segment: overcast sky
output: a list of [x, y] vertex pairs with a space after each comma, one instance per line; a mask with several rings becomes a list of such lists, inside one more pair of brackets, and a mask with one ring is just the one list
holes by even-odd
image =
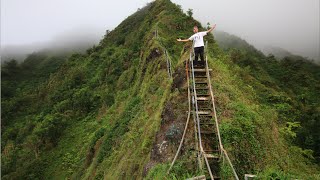
[[[257, 46], [269, 45], [281, 47], [297, 54], [312, 57], [319, 56], [319, 15], [319, 0], [196, 0], [171, 0], [180, 5], [186, 10], [191, 7], [194, 12], [194, 17], [199, 20], [204, 24], [208, 22], [217, 24], [217, 30], [222, 30], [241, 37], [250, 43]], [[151, 0], [58, 0], [1, 0], [1, 45], [20, 45], [38, 42], [49, 41], [67, 32], [78, 32], [91, 31], [102, 37], [106, 29], [112, 29], [117, 26], [120, 22]]]

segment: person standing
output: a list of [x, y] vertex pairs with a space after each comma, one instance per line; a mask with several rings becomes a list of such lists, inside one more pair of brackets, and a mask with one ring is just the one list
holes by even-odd
[[193, 27], [193, 32], [196, 33], [189, 38], [187, 39], [177, 39], [178, 42], [186, 42], [193, 41], [194, 46], [195, 60], [194, 64], [198, 64], [198, 56], [199, 58], [199, 55], [201, 60], [199, 64], [202, 65], [204, 65], [204, 45], [203, 36], [207, 35], [207, 33], [211, 32], [216, 26], [216, 24], [209, 29], [209, 30], [201, 32], [198, 32], [198, 27], [196, 26]]

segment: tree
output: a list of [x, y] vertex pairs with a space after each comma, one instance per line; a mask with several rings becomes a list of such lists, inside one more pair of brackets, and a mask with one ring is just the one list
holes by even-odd
[[27, 148], [34, 152], [36, 160], [37, 159], [38, 159], [40, 151], [40, 148], [42, 144], [41, 140], [37, 135], [31, 134], [33, 135], [28, 136], [24, 144]]
[[188, 16], [191, 17], [192, 17], [193, 13], [193, 9], [191, 9], [189, 8], [187, 12]]
[[183, 12], [181, 5], [177, 5], [177, 7], [180, 11], [180, 12], [184, 13]]
[[211, 23], [207, 22], [207, 28], [208, 30], [212, 27], [210, 27], [210, 24]]
[[106, 30], [106, 37], [110, 32], [110, 30]]
[[18, 63], [15, 59], [11, 59], [10, 61], [5, 62], [2, 68], [1, 67], [2, 75], [3, 77], [7, 77], [8, 76], [13, 77], [11, 76], [16, 76], [19, 71], [19, 67]]

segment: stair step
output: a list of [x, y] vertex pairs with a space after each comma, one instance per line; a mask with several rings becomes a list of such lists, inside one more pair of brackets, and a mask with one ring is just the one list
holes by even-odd
[[203, 110], [208, 111], [212, 111], [212, 108], [206, 107], [199, 107], [200, 105], [198, 103], [198, 109], [199, 111]]
[[[198, 93], [197, 91], [197, 96], [210, 96], [210, 94], [208, 93]], [[194, 95], [194, 93], [190, 93], [193, 95]]]
[[211, 116], [205, 116], [201, 115], [203, 116], [199, 115], [200, 121], [200, 123], [206, 124], [210, 124], [215, 122], [213, 121]]
[[209, 87], [207, 86], [204, 85], [206, 84], [202, 84], [202, 86], [197, 86], [195, 87], [197, 91], [207, 91], [208, 93]]
[[[211, 100], [211, 96], [209, 95], [201, 94], [197, 94], [197, 98], [201, 98], [199, 97], [204, 98], [209, 98], [206, 100]], [[202, 107], [202, 104], [201, 105]], [[200, 105], [199, 104], [199, 106], [200, 106]]]
[[195, 78], [200, 78], [198, 79], [207, 78], [207, 76], [195, 75]]
[[219, 159], [219, 156], [211, 154], [204, 153], [206, 154], [203, 155], [207, 158], [212, 159]]
[[204, 134], [214, 134], [216, 132], [212, 131], [203, 131], [203, 130], [199, 133]]
[[205, 62], [204, 62], [200, 64], [200, 61], [196, 62], [197, 61], [193, 60], [194, 67], [200, 67], [204, 68], [205, 66]]
[[[199, 109], [198, 112], [198, 114], [200, 118], [205, 117], [212, 117], [212, 111], [210, 111], [211, 109]], [[209, 110], [210, 113], [207, 113], [208, 110]], [[195, 112], [196, 111], [192, 111], [191, 113]]]
[[[211, 101], [203, 101], [199, 101], [198, 104], [199, 107], [212, 107], [212, 105]], [[198, 96], [196, 97], [200, 97], [202, 96]], [[210, 99], [211, 100], [211, 96], [210, 97], [209, 95]]]
[[[200, 122], [200, 125], [202, 125], [202, 129], [204, 129], [204, 128], [214, 128], [214, 123], [213, 122], [205, 122], [205, 123], [202, 123]], [[201, 120], [200, 120], [201, 121]]]
[[207, 84], [209, 82], [205, 81], [195, 81], [195, 84]]
[[212, 99], [209, 97], [197, 97], [197, 100], [203, 101], [207, 101]]
[[199, 90], [208, 90], [210, 88], [206, 87], [197, 87], [194, 89]]
[[220, 152], [220, 150], [202, 150], [207, 153], [208, 152]]
[[207, 83], [207, 78], [205, 77], [200, 77], [202, 78], [196, 77], [195, 80], [195, 82], [200, 81], [206, 81]]
[[202, 64], [194, 64], [194, 68], [204, 68], [206, 67]]
[[204, 126], [207, 125], [214, 125], [215, 123], [211, 120], [205, 120], [205, 121], [200, 118], [200, 122], [199, 123]]
[[200, 120], [200, 125], [214, 125], [214, 122], [201, 122]]
[[[214, 180], [221, 180], [221, 178], [219, 177], [213, 177]], [[206, 176], [209, 176], [205, 179], [208, 180], [212, 180], [209, 174]]]
[[[200, 69], [194, 69], [194, 72], [206, 72], [206, 69], [200, 68], [202, 69], [198, 68]], [[209, 69], [209, 71], [212, 71], [212, 69]]]
[[203, 96], [197, 93], [197, 98], [201, 97], [210, 98], [211, 100], [211, 96], [207, 94], [203, 95]]
[[200, 114], [203, 115], [207, 115], [213, 113], [210, 111], [198, 111], [199, 116]]
[[204, 117], [213, 117], [213, 115], [212, 114], [208, 114], [202, 115], [203, 114], [200, 115], [199, 113], [199, 116]]
[[197, 96], [210, 96], [210, 94], [205, 94], [197, 93]]
[[186, 179], [187, 180], [206, 180], [206, 176], [204, 175], [200, 175], [202, 176], [198, 176]]

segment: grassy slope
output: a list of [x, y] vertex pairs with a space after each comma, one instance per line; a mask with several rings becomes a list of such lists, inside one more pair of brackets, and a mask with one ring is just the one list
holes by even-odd
[[[28, 116], [29, 121], [25, 121], [24, 116], [26, 112], [20, 116], [15, 117], [15, 121], [24, 122], [18, 126], [17, 122], [9, 128], [13, 129], [25, 126], [31, 126], [30, 129], [17, 131], [18, 137], [23, 136], [19, 142], [13, 141], [14, 154], [5, 157], [4, 162], [15, 164], [4, 173], [4, 178], [17, 178], [22, 177], [32, 179], [36, 177], [55, 178], [73, 177], [78, 178], [101, 177], [105, 174], [109, 177], [116, 177], [133, 175], [141, 178], [144, 164], [148, 161], [150, 149], [160, 122], [160, 117], [164, 102], [170, 96], [171, 82], [167, 76], [166, 62], [163, 53], [163, 48], [166, 47], [175, 65], [180, 49], [174, 43], [176, 38], [155, 40], [153, 33], [158, 25], [161, 36], [165, 36], [164, 32], [170, 33], [164, 28], [176, 29], [176, 21], [182, 22], [189, 21], [193, 23], [195, 21], [185, 15], [179, 18], [167, 19], [181, 13], [179, 9], [168, 1], [160, 1], [149, 5], [128, 18], [102, 40], [99, 46], [89, 49], [87, 55], [74, 54], [58, 71], [49, 78], [47, 83], [42, 85], [32, 94], [35, 99], [40, 98], [40, 101], [35, 102], [31, 107], [37, 110]], [[7, 137], [4, 141], [4, 149], [10, 149], [12, 144], [10, 138], [13, 131], [5, 132]], [[128, 157], [129, 162], [117, 163], [122, 157]], [[52, 118], [62, 120], [52, 126]], [[35, 148], [40, 154], [36, 159]], [[190, 29], [192, 25], [188, 27], [179, 27], [185, 29]], [[159, 15], [158, 22], [153, 18]], [[49, 133], [59, 132], [57, 136]], [[47, 136], [55, 136], [53, 140]], [[128, 173], [123, 175], [122, 170]], [[31, 162], [24, 164], [26, 160]]]
[[[170, 97], [171, 85], [172, 81], [168, 80], [164, 54], [162, 54], [165, 47], [168, 51], [174, 68], [183, 62], [178, 62], [179, 52], [182, 50], [175, 43], [175, 37], [179, 36], [187, 30], [192, 28], [192, 25], [182, 24], [181, 31], [175, 31], [178, 22], [188, 21], [192, 24], [196, 22], [182, 14], [180, 9], [167, 1], [159, 1], [151, 5], [150, 14], [145, 20], [144, 25], [152, 19], [149, 31], [147, 35], [144, 39], [141, 58], [142, 62], [139, 64], [138, 77], [136, 81], [137, 85], [135, 92], [142, 98], [141, 106], [137, 110], [136, 114], [128, 127], [129, 131], [125, 133], [122, 137], [117, 140], [119, 142], [113, 146], [113, 152], [99, 164], [97, 159], [94, 159], [92, 164], [86, 172], [86, 177], [93, 176], [100, 177], [104, 174], [105, 177], [116, 179], [126, 177], [142, 178], [146, 163], [150, 160], [150, 153], [156, 133], [160, 127], [161, 115], [165, 101]], [[145, 61], [150, 61], [148, 57], [150, 53], [153, 54], [155, 49], [160, 50], [161, 57], [151, 59], [152, 63]], [[157, 27], [160, 37], [156, 41], [153, 34]], [[141, 75], [144, 67], [146, 69], [145, 76]], [[172, 39], [167, 38], [172, 36]], [[110, 114], [111, 118], [114, 115]], [[158, 72], [159, 68], [162, 70]]]
[[[269, 177], [285, 179], [288, 178], [307, 178], [314, 179], [319, 178], [318, 172], [319, 167], [312, 164], [313, 159], [306, 158], [310, 156], [310, 151], [304, 150], [289, 143], [286, 138], [286, 133], [279, 118], [279, 114], [277, 110], [272, 104], [262, 103], [260, 98], [265, 98], [266, 93], [273, 97], [283, 93], [279, 87], [271, 88], [269, 86], [262, 84], [260, 80], [250, 75], [251, 73], [250, 69], [244, 69], [233, 62], [231, 56], [214, 48], [213, 44], [209, 44], [209, 67], [213, 69], [212, 76], [212, 80], [215, 97], [217, 102], [218, 118], [220, 122], [220, 126], [223, 143], [231, 158], [236, 170], [241, 178], [246, 173], [258, 174], [261, 177], [265, 178]], [[155, 167], [150, 173], [149, 178], [165, 178], [165, 173], [168, 167], [168, 163]], [[226, 179], [232, 178], [232, 174], [226, 163], [222, 165], [223, 167], [221, 176]], [[265, 76], [270, 82], [276, 81], [265, 72], [259, 76]], [[191, 177], [192, 174], [187, 176], [180, 174], [175, 174], [176, 177]], [[177, 172], [185, 167], [179, 167], [179, 161], [178, 160]], [[181, 162], [185, 161], [185, 158], [181, 158]]]
[[260, 91], [270, 91], [275, 94], [278, 93], [262, 84], [253, 77], [249, 75], [248, 70], [239, 67], [233, 64], [228, 57], [217, 57], [212, 63], [212, 68], [215, 69], [213, 79], [215, 92], [220, 111], [221, 131], [223, 141], [226, 148], [232, 155], [234, 162], [239, 174], [250, 173], [261, 173], [266, 176], [270, 175], [274, 173], [280, 176], [286, 176], [291, 178], [296, 177], [308, 177], [311, 173], [312, 178], [317, 171], [316, 166], [310, 165], [310, 160], [306, 159], [303, 155], [309, 153], [297, 147], [291, 145], [284, 139], [284, 135], [280, 133], [280, 127], [278, 113], [272, 105], [264, 104], [260, 102]]

